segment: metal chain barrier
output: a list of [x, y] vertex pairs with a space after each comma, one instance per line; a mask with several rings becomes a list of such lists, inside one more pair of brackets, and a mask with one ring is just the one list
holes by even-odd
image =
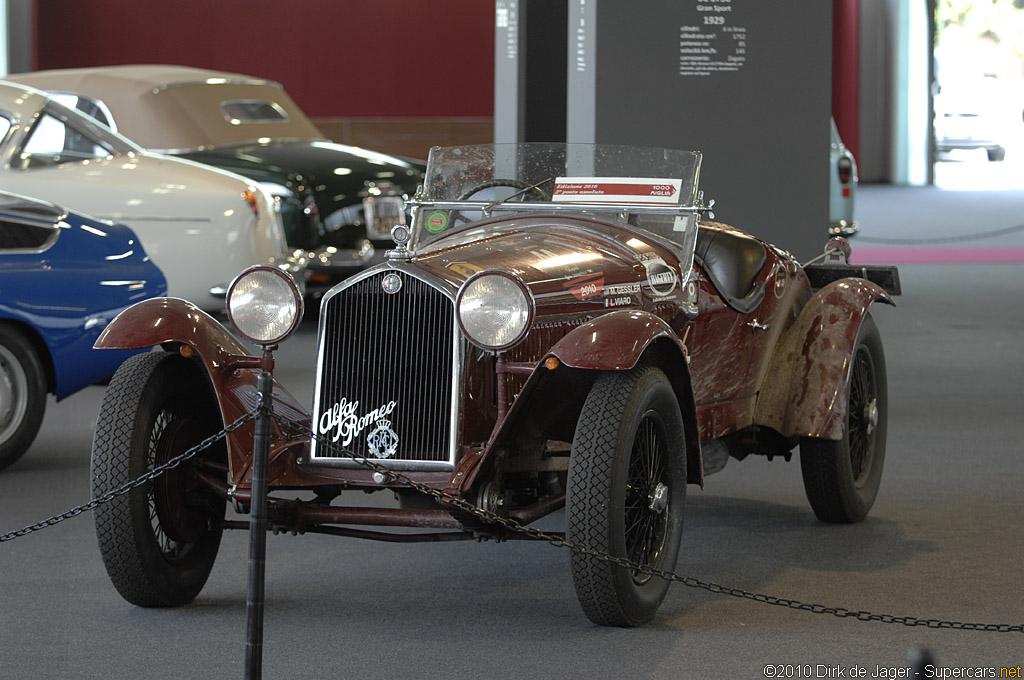
[[184, 463], [229, 434], [259, 416], [261, 407], [258, 405], [256, 409], [239, 418], [217, 433], [208, 437], [179, 455], [156, 467], [138, 478], [70, 510], [19, 530], [0, 535], [0, 543], [6, 542], [33, 532], [56, 525], [63, 521], [80, 515], [131, 491], [136, 488], [148, 483], [163, 473]]
[[[682, 584], [688, 587], [791, 609], [835, 616], [839, 618], [853, 618], [859, 621], [872, 621], [916, 627], [988, 632], [1024, 632], [1024, 625], [969, 623], [882, 614], [801, 602], [797, 600], [777, 597], [722, 585], [657, 569], [592, 549], [559, 536], [521, 525], [516, 521], [479, 508], [471, 503], [415, 481], [400, 472], [381, 465], [327, 441], [320, 439], [318, 444], [337, 452], [343, 452], [359, 465], [387, 476], [403, 485], [471, 514], [480, 519], [529, 536], [534, 539], [545, 541], [554, 546], [568, 549], [614, 565]], [[293, 426], [316, 440], [317, 435], [301, 423], [291, 422]]]
[[[881, 614], [802, 602], [726, 586], [634, 563], [627, 559], [591, 549], [557, 535], [522, 525], [513, 520], [482, 509], [469, 502], [418, 482], [400, 472], [374, 462], [325, 440], [320, 440], [320, 444], [337, 452], [343, 452], [360, 466], [382, 474], [437, 501], [466, 512], [484, 521], [550, 544], [556, 547], [565, 548], [626, 569], [680, 583], [688, 587], [785, 608], [838, 617], [916, 627], [1002, 633], [1024, 633], [1024, 625], [974, 623]], [[93, 509], [153, 480], [161, 474], [180, 465], [260, 415], [261, 405], [166, 463], [154, 468], [142, 476], [69, 511], [16, 531], [0, 535], [0, 543], [49, 527]], [[305, 424], [277, 417], [286, 424], [312, 438], [318, 438]]]
[[1024, 224], [975, 234], [969, 234], [947, 237], [908, 239], [896, 239], [866, 236], [858, 234], [856, 238], [857, 242], [888, 245], [943, 245], [988, 239], [1024, 231]]

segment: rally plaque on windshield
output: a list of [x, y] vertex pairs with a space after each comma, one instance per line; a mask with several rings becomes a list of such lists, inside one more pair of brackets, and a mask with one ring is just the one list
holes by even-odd
[[551, 199], [554, 202], [585, 203], [608, 203], [678, 205], [682, 181], [678, 179], [652, 178], [611, 177], [557, 177]]

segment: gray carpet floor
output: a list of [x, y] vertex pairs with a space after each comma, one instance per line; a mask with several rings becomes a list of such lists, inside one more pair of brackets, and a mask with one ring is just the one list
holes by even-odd
[[[815, 520], [804, 497], [798, 462], [752, 458], [730, 464], [690, 494], [678, 573], [730, 587], [808, 603], [900, 617], [1021, 626], [1024, 622], [1021, 556], [1024, 545], [1024, 350], [1024, 264], [910, 264], [901, 268], [904, 292], [897, 305], [874, 313], [885, 343], [890, 389], [889, 440], [881, 493], [867, 521], [853, 526], [824, 526]], [[576, 604], [564, 549], [520, 542], [497, 544], [390, 545], [321, 536], [269, 537], [267, 562], [264, 676], [270, 678], [756, 678], [777, 677], [847, 677], [864, 667], [864, 677], [894, 677], [916, 647], [927, 646], [944, 669], [1017, 667], [1024, 662], [1024, 634], [922, 628], [805, 612], [674, 584], [654, 623], [636, 630], [602, 629], [588, 623]], [[2, 679], [243, 677], [247, 534], [228, 532], [209, 583], [194, 605], [172, 610], [143, 610], [124, 603], [109, 583], [98, 553], [91, 517], [83, 516], [0, 546], [0, 675]], [[19, 528], [89, 500], [89, 443], [104, 388], [92, 387], [60, 403], [50, 402], [41, 435], [24, 460], [0, 474], [0, 534]], [[995, 231], [1020, 224], [1024, 197], [1021, 193], [950, 192], [861, 186], [858, 210], [865, 248], [872, 239], [919, 238]], [[312, 392], [316, 330], [307, 323], [280, 351], [278, 378], [305, 400]], [[1024, 246], [1020, 231], [1000, 235], [999, 245]]]

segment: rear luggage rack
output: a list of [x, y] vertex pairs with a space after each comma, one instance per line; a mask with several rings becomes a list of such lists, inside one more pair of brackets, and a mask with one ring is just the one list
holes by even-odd
[[901, 285], [897, 267], [893, 265], [863, 265], [845, 264], [833, 262], [823, 262], [805, 265], [804, 270], [812, 287], [817, 289], [837, 280], [853, 277], [868, 280], [878, 285], [891, 295], [896, 296], [901, 295]]

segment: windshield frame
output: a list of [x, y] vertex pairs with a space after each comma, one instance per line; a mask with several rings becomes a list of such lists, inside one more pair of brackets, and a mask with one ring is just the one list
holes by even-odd
[[[53, 99], [48, 99], [44, 105], [37, 111], [33, 119], [17, 143], [17, 148], [13, 151], [9, 165], [12, 169], [31, 172], [43, 168], [67, 165], [75, 165], [88, 161], [125, 156], [141, 155], [144, 151], [132, 142], [86, 114], [68, 107]], [[97, 154], [92, 156], [60, 158], [60, 153], [41, 152], [28, 150], [36, 136], [48, 120], [52, 120], [83, 137], [94, 146], [103, 150], [106, 154]]]
[[[445, 241], [505, 212], [509, 217], [544, 214], [554, 216], [584, 215], [657, 237], [683, 256], [681, 260], [692, 261], [697, 227], [704, 209], [699, 184], [701, 152], [619, 145], [564, 143], [511, 143], [432, 148], [428, 158], [425, 184], [408, 203], [411, 210], [411, 246], [414, 250], [442, 248]], [[673, 182], [676, 189], [676, 203], [660, 197], [596, 196], [555, 197], [560, 183], [606, 179], [613, 183], [635, 179], [637, 183]], [[503, 186], [505, 195], [476, 196], [477, 188], [486, 189]], [[577, 177], [570, 166], [582, 166], [587, 177]]]

